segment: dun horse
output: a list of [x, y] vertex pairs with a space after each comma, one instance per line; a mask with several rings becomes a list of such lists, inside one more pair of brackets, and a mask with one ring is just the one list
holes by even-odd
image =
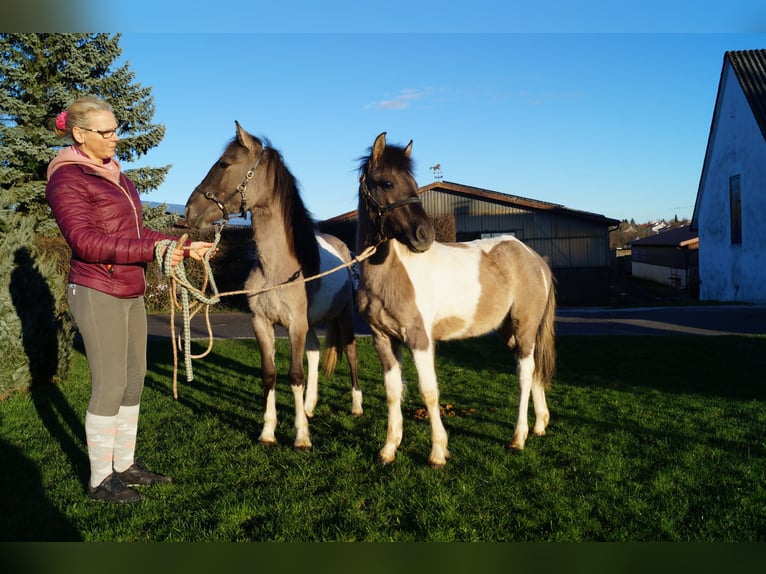
[[358, 210], [357, 251], [379, 243], [376, 254], [361, 263], [358, 308], [371, 327], [374, 344], [382, 364], [388, 407], [388, 421], [386, 441], [379, 454], [382, 464], [392, 462], [403, 435], [401, 404], [403, 388], [401, 368], [402, 343], [409, 348], [417, 371], [419, 392], [426, 406], [431, 426], [432, 446], [428, 464], [442, 467], [449, 456], [447, 435], [441, 420], [434, 357], [436, 341], [474, 337], [495, 330], [516, 354], [520, 397], [515, 431], [509, 448], [523, 450], [529, 431], [527, 416], [530, 391], [535, 410], [534, 435], [544, 435], [549, 418], [544, 389], [551, 384], [555, 364], [554, 331], [555, 294], [552, 274], [546, 261], [512, 235], [463, 243], [440, 243], [434, 241], [434, 229], [422, 206], [413, 175], [411, 157], [412, 141], [404, 148], [387, 144], [383, 133], [376, 138], [369, 156], [361, 159]]
[[[304, 283], [300, 281], [352, 261], [348, 248], [334, 236], [316, 233], [315, 226], [299, 194], [296, 180], [287, 168], [279, 152], [247, 132], [236, 122], [236, 135], [188, 199], [185, 210], [186, 223], [193, 227], [200, 227], [223, 218], [228, 219], [229, 211], [250, 212], [258, 257], [245, 284], [245, 289], [254, 292], [273, 286], [288, 285], [249, 296], [253, 328], [261, 354], [265, 410], [260, 442], [267, 444], [276, 444], [275, 430], [277, 421], [275, 386], [277, 376], [274, 359], [275, 345], [275, 324], [287, 328], [291, 352], [288, 376], [295, 403], [295, 448], [311, 448], [307, 417], [311, 417], [317, 401], [319, 342], [314, 326], [323, 322], [327, 328], [325, 347], [325, 374], [332, 373], [339, 356], [345, 351], [350, 368], [352, 383], [352, 414], [362, 415], [362, 395], [357, 378], [357, 351], [353, 327], [353, 297], [350, 267]], [[308, 356], [308, 379], [304, 398], [303, 355], [305, 348]]]

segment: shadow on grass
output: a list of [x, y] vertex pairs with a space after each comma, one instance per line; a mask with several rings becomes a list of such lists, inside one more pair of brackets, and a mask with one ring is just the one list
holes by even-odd
[[[57, 441], [80, 477], [86, 476], [88, 463], [80, 447], [84, 442], [84, 426], [55, 382], [59, 353], [57, 333], [61, 326], [55, 315], [55, 302], [45, 279], [35, 266], [34, 258], [25, 247], [15, 252], [15, 268], [11, 275], [9, 290], [22, 327], [22, 341], [28, 361], [31, 378], [30, 391], [32, 400], [40, 421], [53, 440]], [[0, 491], [3, 501], [3, 509], [0, 521], [0, 541], [81, 541], [80, 533], [49, 500], [41, 481], [41, 474], [34, 463], [23, 456], [20, 450], [0, 440]]]

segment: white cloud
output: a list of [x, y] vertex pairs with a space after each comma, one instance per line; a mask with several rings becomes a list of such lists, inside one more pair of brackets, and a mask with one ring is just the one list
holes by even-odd
[[367, 105], [364, 109], [395, 110], [400, 110], [409, 108], [414, 102], [428, 96], [434, 92], [432, 88], [415, 89], [413, 88], [407, 88], [399, 91], [398, 94], [391, 98], [381, 100]]

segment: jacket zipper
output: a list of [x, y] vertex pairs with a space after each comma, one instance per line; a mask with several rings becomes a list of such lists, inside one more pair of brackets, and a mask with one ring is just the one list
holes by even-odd
[[[108, 183], [116, 185], [126, 198], [132, 209], [134, 216], [134, 222], [136, 226], [138, 239], [142, 237], [141, 233], [141, 229], [139, 225], [137, 212], [134, 204], [131, 199], [130, 195], [121, 183], [124, 174], [120, 173], [119, 176], [120, 182], [118, 183], [111, 180], [97, 173], [90, 172], [95, 176], [105, 180]], [[113, 264], [107, 264], [106, 267], [108, 272], [113, 276]], [[144, 272], [143, 276], [144, 290], [147, 288], [146, 281], [146, 277]]]

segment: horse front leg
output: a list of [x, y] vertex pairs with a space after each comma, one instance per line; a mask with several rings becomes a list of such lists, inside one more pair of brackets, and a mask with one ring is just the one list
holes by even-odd
[[401, 399], [404, 390], [401, 371], [401, 342], [394, 340], [373, 328], [373, 341], [383, 368], [388, 411], [388, 417], [386, 441], [379, 453], [379, 459], [382, 464], [389, 464], [394, 460], [397, 449], [401, 442], [403, 434], [403, 419], [401, 409]]
[[517, 375], [519, 383], [519, 402], [517, 419], [513, 438], [509, 446], [510, 449], [519, 451], [524, 449], [529, 430], [528, 423], [528, 409], [530, 392], [533, 384], [534, 360], [534, 353], [530, 352], [527, 356], [517, 358]]
[[307, 321], [298, 320], [290, 324], [288, 328], [288, 334], [291, 350], [288, 377], [294, 399], [295, 419], [294, 425], [296, 433], [294, 447], [300, 449], [310, 449], [312, 446], [309, 434], [308, 420], [304, 403], [304, 379], [303, 358], [308, 330]]
[[320, 346], [318, 338], [314, 329], [309, 328], [306, 339], [306, 352], [308, 369], [306, 385], [304, 408], [306, 414], [309, 418], [313, 417], [315, 407], [318, 401], [318, 369], [320, 358]]
[[443, 468], [450, 455], [448, 448], [448, 437], [441, 419], [438, 384], [435, 370], [433, 345], [424, 350], [414, 350], [412, 354], [418, 375], [418, 386], [420, 394], [428, 413], [431, 429], [431, 436], [432, 448], [429, 457], [429, 466], [436, 468]]
[[277, 377], [275, 363], [275, 342], [273, 325], [261, 318], [253, 317], [253, 330], [261, 353], [261, 363], [263, 398], [264, 410], [263, 425], [259, 440], [262, 444], [273, 445], [277, 443], [275, 433], [277, 422], [275, 387]]

